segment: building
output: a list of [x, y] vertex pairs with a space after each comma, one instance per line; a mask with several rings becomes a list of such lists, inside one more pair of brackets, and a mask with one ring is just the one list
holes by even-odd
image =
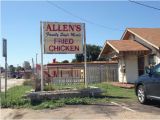
[[118, 61], [118, 76], [119, 82], [130, 83], [134, 83], [137, 78], [141, 75], [144, 74], [145, 68], [147, 66], [151, 64], [154, 65], [160, 63], [160, 28], [127, 28], [123, 34], [121, 38], [121, 40], [107, 40], [99, 56], [99, 58], [101, 57], [105, 57], [108, 59], [113, 59]]
[[[84, 83], [84, 63], [57, 63], [53, 62], [46, 65], [44, 65], [43, 75], [45, 83], [49, 83], [49, 82], [57, 84], [65, 84], [80, 83]], [[113, 81], [117, 81], [118, 77], [117, 73], [117, 69], [118, 67], [117, 62], [113, 61], [107, 62], [109, 61], [93, 61], [91, 62], [87, 62], [87, 82], [90, 83], [102, 82]], [[36, 65], [37, 75], [39, 78], [40, 79], [41, 70], [41, 66], [40, 65]]]

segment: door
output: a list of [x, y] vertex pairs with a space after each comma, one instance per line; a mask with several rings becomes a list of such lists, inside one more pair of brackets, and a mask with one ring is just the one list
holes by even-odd
[[139, 76], [144, 74], [144, 56], [138, 56], [138, 74]]

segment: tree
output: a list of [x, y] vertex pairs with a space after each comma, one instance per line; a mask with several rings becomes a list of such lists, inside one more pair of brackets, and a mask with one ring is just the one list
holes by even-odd
[[69, 61], [68, 60], [64, 60], [64, 61], [61, 62], [63, 63], [69, 63]]
[[0, 73], [3, 73], [5, 70], [3, 67], [0, 67]]
[[28, 61], [24, 61], [23, 66], [24, 70], [31, 70], [31, 67], [29, 62]]
[[15, 67], [13, 65], [9, 65], [9, 67], [8, 67], [10, 72], [13, 73], [15, 72]]
[[[101, 51], [101, 47], [96, 45], [87, 44], [86, 47], [87, 57], [87, 61], [96, 61]], [[76, 54], [75, 57], [76, 61], [79, 62], [83, 62], [84, 60], [84, 55], [82, 54]]]
[[75, 63], [77, 62], [76, 59], [71, 59], [73, 60], [70, 62]]
[[17, 68], [16, 66], [16, 71], [22, 71], [24, 69], [20, 66], [18, 66]]

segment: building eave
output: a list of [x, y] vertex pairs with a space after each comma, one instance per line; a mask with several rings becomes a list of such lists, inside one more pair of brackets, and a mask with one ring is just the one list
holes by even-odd
[[124, 34], [122, 35], [121, 40], [123, 40], [127, 32], [127, 31], [131, 33], [132, 34], [133, 34], [148, 44], [159, 50], [160, 50], [160, 47], [153, 44], [147, 40], [142, 37], [131, 30], [127, 28]]

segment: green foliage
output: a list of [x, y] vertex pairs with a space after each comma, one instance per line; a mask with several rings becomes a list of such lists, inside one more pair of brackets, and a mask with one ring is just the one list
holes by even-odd
[[[98, 57], [101, 51], [101, 47], [96, 45], [87, 44], [86, 47], [87, 57], [87, 61], [93, 61], [97, 60]], [[83, 54], [76, 54], [75, 57], [77, 63], [78, 62], [83, 62], [84, 61], [84, 57]], [[75, 61], [75, 60], [73, 61], [74, 63]]]
[[61, 107], [65, 105], [63, 101], [59, 100], [49, 100], [51, 101], [46, 101], [39, 103], [41, 104], [33, 105], [32, 108], [35, 109], [46, 109], [47, 108], [54, 109], [58, 107]]
[[16, 66], [16, 71], [20, 71], [24, 70], [24, 68], [20, 66], [18, 66], [17, 68]]
[[76, 63], [78, 61], [76, 59], [72, 59], [71, 63]]
[[51, 91], [55, 90], [54, 86], [51, 84], [47, 85], [44, 86], [44, 91]]
[[48, 84], [50, 85], [45, 85], [44, 90], [47, 91], [57, 90], [68, 89], [80, 89], [84, 88], [84, 84], [59, 84], [53, 85], [55, 84]]
[[86, 97], [84, 98], [70, 98], [64, 99], [64, 103], [68, 105], [75, 105], [80, 104], [85, 105], [90, 104], [94, 101], [92, 100], [94, 99]]
[[69, 61], [68, 60], [64, 60], [64, 61], [61, 62], [63, 63], [69, 63]]
[[103, 83], [99, 83], [99, 84], [94, 85], [98, 87], [99, 87], [104, 91], [103, 95], [110, 97], [109, 99], [113, 101], [113, 100], [118, 101], [134, 101], [136, 100], [136, 96], [134, 90], [134, 89], [121, 88], [121, 87], [114, 86], [110, 84]]
[[10, 88], [7, 92], [7, 96], [5, 100], [5, 96], [4, 92], [2, 93], [1, 94], [1, 106], [2, 108], [11, 107], [15, 107], [22, 106], [28, 103], [29, 101], [24, 99], [23, 97], [22, 99], [23, 94], [24, 96], [26, 92], [32, 89], [31, 88], [30, 86], [16, 86], [12, 88]]
[[[79, 98], [81, 97], [73, 98], [64, 98], [57, 100], [46, 100], [42, 102], [31, 103], [31, 101], [29, 100], [24, 99], [22, 96], [24, 96], [26, 92], [31, 90], [31, 87], [22, 85], [23, 86], [16, 86], [12, 88], [7, 91], [7, 99], [4, 98], [4, 93], [1, 93], [1, 106], [2, 108], [7, 107], [15, 107], [19, 108], [21, 107], [37, 109], [43, 109], [47, 108], [54, 109], [58, 107], [61, 107], [65, 105], [75, 105], [80, 104], [84, 105], [89, 104], [99, 104], [106, 103], [110, 101], [131, 101], [136, 100], [136, 97], [134, 93], [134, 89], [127, 89], [113, 86], [109, 84], [103, 83], [99, 83], [97, 84], [91, 84], [91, 86], [96, 86], [102, 89], [103, 90], [103, 94], [100, 98], [90, 97]], [[71, 89], [75, 88], [79, 89], [84, 88], [84, 86], [83, 84], [75, 85], [71, 84], [73, 85], [54, 85], [56, 86], [51, 85], [47, 86], [49, 90], [50, 89]]]
[[15, 72], [15, 67], [12, 65], [9, 66], [9, 70], [11, 73]]

